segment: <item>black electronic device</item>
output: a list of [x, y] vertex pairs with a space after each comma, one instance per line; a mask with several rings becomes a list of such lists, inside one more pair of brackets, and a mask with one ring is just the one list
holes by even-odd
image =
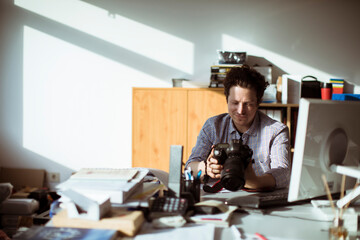
[[[220, 182], [221, 186], [231, 191], [235, 191], [244, 187], [245, 183], [244, 174], [246, 168], [251, 161], [251, 159], [253, 152], [248, 145], [244, 145], [240, 139], [234, 139], [228, 143], [219, 143], [214, 146], [213, 157], [218, 160], [219, 164], [223, 164], [223, 170], [221, 171], [221, 175]], [[207, 185], [204, 185], [204, 191], [213, 192]]]
[[188, 202], [186, 198], [182, 198], [166, 196], [165, 197], [161, 197], [155, 198], [149, 200], [149, 215], [150, 219], [154, 219], [162, 217], [171, 216], [185, 216], [186, 212], [188, 208]]

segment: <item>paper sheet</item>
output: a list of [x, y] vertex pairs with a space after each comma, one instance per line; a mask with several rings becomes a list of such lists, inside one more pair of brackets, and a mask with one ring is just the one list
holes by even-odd
[[143, 229], [137, 234], [134, 240], [147, 240], [151, 239], [162, 240], [169, 240], [171, 237], [171, 240], [182, 240], [186, 239], [207, 240], [213, 240], [215, 232], [215, 226], [212, 224], [204, 224], [206, 225], [198, 224], [187, 224], [183, 227], [179, 228], [157, 229], [154, 229], [150, 223], [144, 225]]

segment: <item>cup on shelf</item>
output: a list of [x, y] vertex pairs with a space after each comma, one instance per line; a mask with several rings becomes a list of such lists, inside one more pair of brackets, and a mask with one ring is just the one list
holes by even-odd
[[321, 98], [324, 100], [331, 100], [332, 98], [332, 85], [333, 84], [329, 83], [324, 82], [323, 84], [322, 82], [321, 89]]

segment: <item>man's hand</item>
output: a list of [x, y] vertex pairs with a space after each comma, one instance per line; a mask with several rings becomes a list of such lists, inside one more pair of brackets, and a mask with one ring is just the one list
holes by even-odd
[[223, 165], [219, 164], [217, 159], [213, 158], [213, 150], [214, 150], [213, 148], [210, 154], [207, 159], [206, 164], [207, 169], [206, 170], [208, 175], [212, 178], [220, 178], [221, 176], [221, 172], [223, 169]]

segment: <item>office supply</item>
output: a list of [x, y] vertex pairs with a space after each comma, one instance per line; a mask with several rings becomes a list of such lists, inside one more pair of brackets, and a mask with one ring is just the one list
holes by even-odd
[[180, 215], [178, 216], [168, 216], [157, 218], [152, 220], [152, 224], [154, 227], [155, 228], [166, 228], [177, 227], [181, 227], [185, 225], [186, 223], [186, 221], [184, 217]]
[[200, 187], [201, 183], [199, 179], [194, 180], [192, 177], [193, 180], [185, 180], [183, 184], [183, 190], [181, 194], [181, 195], [189, 200], [189, 204], [192, 205], [195, 203], [200, 201], [200, 191], [201, 193]]
[[184, 171], [185, 180], [193, 180], [192, 171], [191, 173], [191, 169], [189, 166], [187, 170], [186, 168]]
[[201, 180], [200, 179], [202, 173], [202, 170], [199, 170], [196, 177], [197, 180]]
[[168, 187], [174, 196], [179, 197], [180, 197], [181, 193], [182, 185], [182, 166], [183, 150], [183, 146], [179, 145], [171, 145], [170, 150], [170, 159], [169, 174], [169, 178]]
[[255, 236], [259, 238], [261, 240], [267, 240], [267, 238], [266, 237], [259, 233], [255, 233]]
[[215, 200], [204, 200], [206, 201], [199, 202], [194, 205], [195, 210], [195, 214], [214, 214], [227, 212], [229, 208], [228, 207], [228, 206], [221, 201]]
[[198, 203], [194, 205], [201, 206], [207, 205], [210, 206], [217, 206], [218, 212], [210, 214], [196, 214], [190, 217], [190, 220], [196, 223], [202, 223], [200, 224], [209, 223], [219, 226], [226, 226], [226, 227], [230, 225], [231, 218], [233, 213], [237, 208], [236, 206], [223, 206], [223, 203], [218, 201], [210, 200], [203, 203]]
[[55, 227], [33, 226], [27, 230], [15, 236], [12, 240], [43, 240], [56, 239], [79, 240], [90, 240], [97, 239], [108, 240], [112, 240], [116, 239], [117, 235], [117, 230], [93, 229], [75, 228], [65, 227], [67, 228], [59, 227], [61, 228]]
[[184, 216], [186, 213], [188, 207], [188, 203], [187, 199], [183, 198], [179, 198], [175, 197], [166, 196], [164, 197], [158, 197], [154, 199], [151, 199], [149, 205], [149, 216], [152, 220], [153, 219], [166, 216]]
[[[341, 193], [341, 174], [345, 174], [341, 170], [348, 172], [353, 168], [355, 172], [359, 167], [358, 149], [360, 145], [360, 128], [358, 123], [360, 118], [360, 102], [352, 101], [326, 101], [315, 99], [301, 99], [299, 109], [297, 129], [294, 154], [289, 191], [288, 201], [297, 201], [303, 199], [309, 199], [322, 196], [326, 196], [323, 183], [321, 179], [322, 173], [326, 176], [331, 194]], [[345, 189], [353, 188], [355, 181], [349, 178], [345, 185]]]
[[128, 211], [118, 208], [113, 207], [110, 212], [107, 216], [98, 221], [83, 219], [69, 218], [67, 215], [67, 211], [63, 210], [56, 214], [52, 219], [52, 224], [56, 227], [67, 227], [82, 228], [105, 229], [111, 229], [116, 230], [123, 234], [127, 236], [134, 236], [140, 228], [144, 221], [144, 216], [142, 211]]

